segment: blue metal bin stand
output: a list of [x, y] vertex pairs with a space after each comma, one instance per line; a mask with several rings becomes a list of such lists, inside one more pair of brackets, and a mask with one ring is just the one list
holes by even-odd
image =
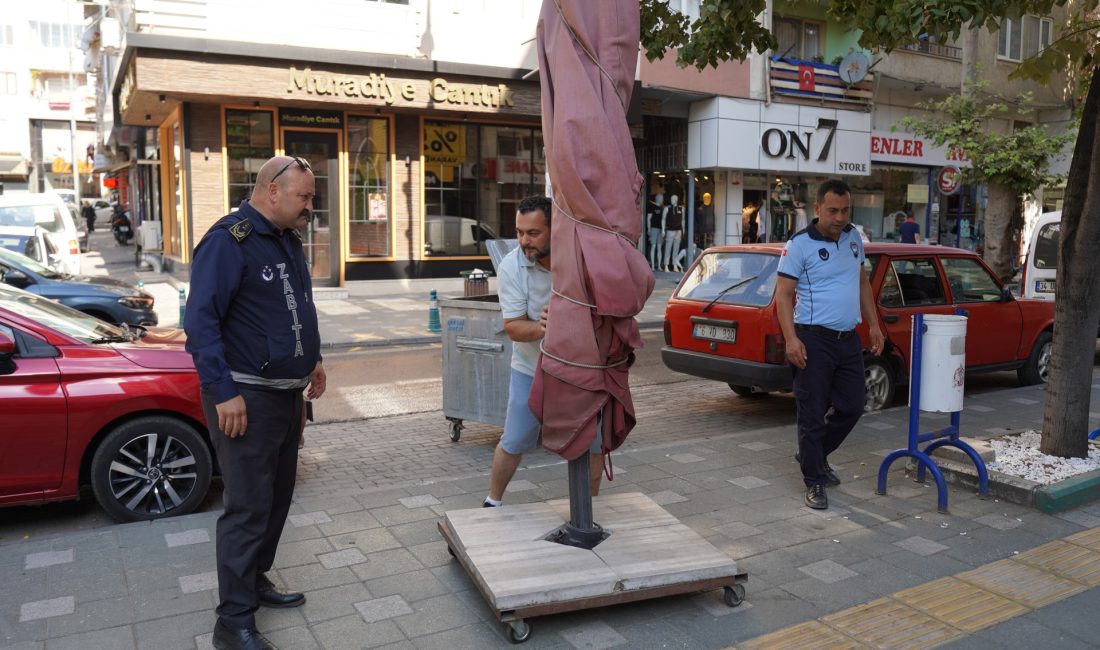
[[[926, 470], [931, 472], [936, 481], [938, 494], [937, 510], [945, 514], [948, 508], [946, 483], [941, 471], [931, 457], [931, 452], [942, 446], [951, 445], [966, 453], [975, 465], [978, 473], [980, 494], [988, 495], [988, 474], [984, 462], [976, 451], [967, 443], [959, 439], [961, 411], [951, 412], [951, 425], [942, 429], [925, 433], [919, 433], [922, 339], [927, 330], [921, 314], [914, 314], [912, 328], [908, 445], [906, 449], [898, 449], [886, 456], [880, 465], [876, 494], [885, 495], [889, 468], [895, 460], [907, 456], [918, 460], [917, 481], [924, 483]], [[931, 441], [922, 451], [918, 445]]]

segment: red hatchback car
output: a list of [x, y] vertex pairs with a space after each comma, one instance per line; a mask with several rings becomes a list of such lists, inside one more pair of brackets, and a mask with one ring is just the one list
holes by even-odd
[[212, 476], [212, 462], [199, 395], [199, 378], [178, 337], [150, 335], [118, 327], [36, 295], [0, 284], [0, 444], [0, 506], [79, 498], [80, 488], [90, 484], [98, 502], [111, 516], [123, 521], [146, 520], [189, 513], [203, 501]]
[[[881, 356], [865, 353], [868, 410], [876, 410], [892, 404], [896, 387], [908, 382], [911, 320], [912, 314], [967, 314], [966, 372], [1016, 369], [1022, 384], [1045, 383], [1049, 364], [1054, 312], [1051, 302], [1017, 298], [1000, 283], [978, 255], [965, 250], [939, 246], [881, 243], [867, 243], [865, 268], [870, 272], [871, 284], [886, 345]], [[727, 382], [736, 394], [748, 397], [791, 388], [792, 373], [785, 357], [785, 345], [773, 299], [782, 243], [718, 247], [707, 249], [687, 272], [666, 307], [662, 360], [670, 369], [691, 375]], [[866, 323], [857, 328], [865, 347], [868, 340]]]

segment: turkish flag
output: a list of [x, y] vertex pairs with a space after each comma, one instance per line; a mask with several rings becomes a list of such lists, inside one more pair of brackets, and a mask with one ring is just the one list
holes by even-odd
[[814, 67], [807, 65], [800, 65], [798, 69], [799, 85], [799, 90], [812, 92], [815, 91], [815, 76]]

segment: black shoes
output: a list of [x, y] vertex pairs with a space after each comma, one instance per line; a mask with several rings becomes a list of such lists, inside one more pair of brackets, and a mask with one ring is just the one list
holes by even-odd
[[484, 508], [500, 507], [490, 503], [488, 500], [484, 500], [482, 506]]
[[274, 645], [255, 629], [234, 629], [227, 626], [219, 619], [215, 627], [212, 639], [212, 645], [217, 650], [278, 650]]
[[266, 576], [261, 575], [257, 578], [256, 593], [258, 601], [261, 606], [272, 608], [291, 608], [301, 606], [305, 601], [305, 594], [298, 592], [282, 592], [277, 589]]
[[814, 509], [828, 509], [828, 501], [825, 486], [820, 484], [816, 484], [809, 487], [806, 494], [805, 502], [808, 507]]
[[[825, 475], [826, 479], [825, 484], [830, 487], [835, 487], [841, 484], [840, 478], [826, 461], [825, 464]], [[796, 461], [800, 463], [800, 454], [796, 453], [794, 457]]]

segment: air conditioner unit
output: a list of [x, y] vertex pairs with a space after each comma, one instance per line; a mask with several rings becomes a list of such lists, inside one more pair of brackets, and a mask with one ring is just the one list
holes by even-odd
[[142, 249], [146, 251], [162, 249], [162, 223], [159, 221], [145, 221], [139, 227]]

